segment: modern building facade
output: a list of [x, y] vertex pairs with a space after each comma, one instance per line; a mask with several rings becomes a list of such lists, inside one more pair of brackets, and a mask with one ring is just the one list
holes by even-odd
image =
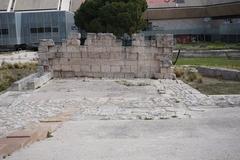
[[[149, 24], [147, 30], [143, 32], [147, 37], [151, 37], [159, 33], [167, 33], [174, 34], [177, 41], [184, 43], [195, 41], [213, 41], [236, 42], [240, 42], [240, 0], [147, 0], [148, 4], [148, 9], [144, 15]], [[60, 43], [67, 38], [71, 31], [75, 30], [74, 21], [74, 11], [76, 11], [85, 0], [0, 0], [0, 48], [23, 48], [26, 46], [37, 46], [40, 39], [53, 39], [56, 43]]]
[[33, 47], [38, 45], [40, 39], [53, 39], [56, 43], [60, 43], [67, 38], [71, 31], [74, 30], [74, 12], [81, 4], [83, 0], [0, 0], [0, 48], [24, 48], [27, 46]]
[[240, 42], [240, 0], [148, 0], [148, 9], [145, 14], [145, 18], [148, 20], [149, 24], [148, 30], [144, 32], [146, 36], [150, 36], [159, 33], [170, 33], [174, 34], [177, 40], [182, 43], [186, 43], [194, 41], [213, 41], [236, 42]]

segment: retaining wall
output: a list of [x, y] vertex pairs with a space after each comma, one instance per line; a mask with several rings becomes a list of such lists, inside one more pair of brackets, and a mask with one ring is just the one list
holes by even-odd
[[133, 40], [132, 46], [126, 47], [122, 46], [122, 41], [116, 40], [116, 37], [112, 34], [107, 33], [103, 34], [99, 34], [89, 33], [85, 45], [80, 45], [79, 35], [74, 35], [60, 46], [56, 46], [52, 40], [41, 40], [39, 48], [39, 64], [42, 65], [45, 71], [51, 71], [54, 73], [54, 77], [60, 78], [81, 77], [90, 77], [99, 78], [103, 77], [112, 78], [163, 78], [170, 79], [175, 77], [171, 68], [172, 64], [171, 60], [173, 48], [173, 35], [157, 35], [156, 40], [146, 41], [141, 35], [133, 35], [134, 42]]
[[[185, 58], [199, 58], [216, 57], [221, 57], [225, 58], [228, 57], [230, 59], [234, 59], [239, 58], [240, 60], [240, 50], [181, 50], [180, 57]], [[178, 50], [174, 50], [174, 54], [177, 54], [178, 52]]]
[[198, 72], [202, 75], [208, 77], [221, 78], [225, 80], [229, 80], [240, 81], [240, 72], [239, 70], [231, 69], [222, 68], [208, 67], [197, 67]]

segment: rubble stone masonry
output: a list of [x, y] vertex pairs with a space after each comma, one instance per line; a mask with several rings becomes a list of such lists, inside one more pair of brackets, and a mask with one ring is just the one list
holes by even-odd
[[133, 35], [133, 41], [132, 46], [122, 46], [122, 41], [117, 39], [113, 34], [107, 33], [101, 33], [97, 34], [93, 33], [89, 33], [84, 45], [80, 45], [79, 35], [74, 34], [61, 45], [59, 46], [54, 44], [53, 40], [41, 40], [39, 47], [39, 64], [46, 72], [49, 71], [53, 72], [55, 78], [87, 77], [100, 78], [104, 77], [109, 78], [146, 78], [169, 79], [175, 78], [171, 67], [172, 65], [171, 58], [173, 50], [173, 35], [157, 35], [155, 40], [144, 40], [144, 37], [138, 34]]

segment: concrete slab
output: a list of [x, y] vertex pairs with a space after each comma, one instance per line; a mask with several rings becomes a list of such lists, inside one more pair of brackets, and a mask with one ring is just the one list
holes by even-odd
[[220, 117], [195, 119], [191, 119], [154, 121], [76, 121], [68, 122], [60, 129], [55, 133], [53, 138], [38, 143], [31, 146], [31, 147], [21, 151], [6, 159], [9, 160], [24, 160], [28, 159], [37, 160], [48, 160], [52, 159], [63, 160], [69, 159], [74, 160], [85, 159], [89, 160], [110, 159], [118, 160], [123, 159], [128, 160], [151, 160], [155, 159], [168, 160], [194, 160], [198, 159], [211, 160], [215, 159], [222, 160], [230, 159], [233, 160], [238, 160], [240, 155], [240, 138], [239, 140], [240, 128], [239, 123], [240, 117], [238, 111], [238, 118], [233, 118], [229, 117], [224, 119]]

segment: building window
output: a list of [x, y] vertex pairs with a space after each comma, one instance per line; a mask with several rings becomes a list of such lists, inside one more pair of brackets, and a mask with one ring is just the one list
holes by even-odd
[[58, 28], [57, 27], [53, 28], [49, 27], [41, 27], [37, 28], [32, 28], [30, 29], [31, 33], [45, 33], [58, 32]]
[[3, 35], [8, 35], [8, 29], [0, 29], [0, 34]]
[[176, 0], [176, 3], [185, 3], [185, 0]]
[[44, 28], [43, 27], [39, 27], [41, 28], [38, 28], [38, 33], [43, 33], [44, 32]]
[[31, 33], [37, 33], [37, 28], [31, 28]]
[[58, 28], [53, 28], [53, 32], [58, 32]]
[[8, 29], [0, 29], [0, 35], [8, 35]]
[[51, 27], [46, 27], [45, 29], [45, 33], [50, 33], [51, 31]]

